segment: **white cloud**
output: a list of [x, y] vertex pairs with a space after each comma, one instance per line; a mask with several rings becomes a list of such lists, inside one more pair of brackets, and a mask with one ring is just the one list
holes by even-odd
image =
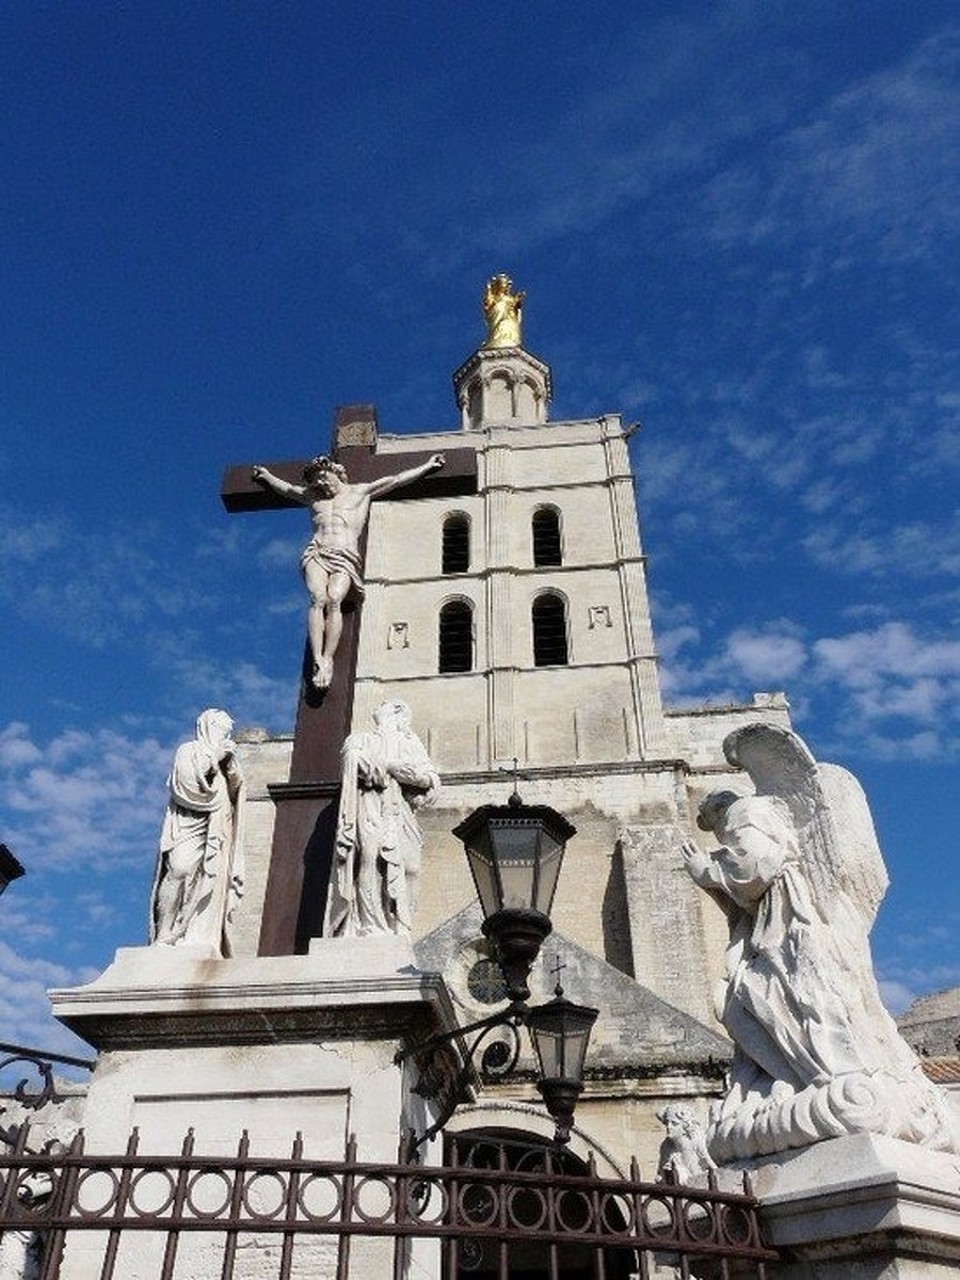
[[883, 529], [877, 522], [870, 528], [851, 533], [839, 522], [825, 523], [814, 528], [803, 540], [802, 545], [815, 563], [851, 574], [868, 574], [880, 577], [895, 574], [930, 576], [960, 574], [960, 517], [954, 515], [948, 523], [938, 525], [919, 521]]
[[839, 637], [828, 637], [816, 641], [812, 647], [824, 672], [829, 676], [857, 688], [871, 687], [879, 677], [893, 677], [911, 680], [923, 677], [960, 676], [960, 640], [923, 640], [906, 622], [890, 621], [870, 630], [862, 630]]
[[43, 758], [39, 748], [29, 739], [29, 726], [21, 722], [11, 722], [0, 733], [0, 768], [15, 768], [23, 765], [36, 763]]
[[960, 114], [960, 88], [952, 71], [960, 35], [950, 30], [927, 39], [896, 67], [876, 73], [838, 94], [814, 117], [772, 141], [764, 158], [720, 172], [709, 188], [708, 206], [713, 216], [712, 235], [726, 245], [813, 236], [818, 244], [830, 243], [833, 255], [862, 251], [889, 261], [911, 262], [935, 256], [956, 237], [955, 211], [960, 198], [960, 139], [954, 123]]
[[906, 1011], [920, 993], [918, 989], [898, 980], [888, 980], [880, 978], [878, 982], [879, 989], [882, 1000], [887, 1009], [894, 1017]]
[[257, 552], [257, 562], [269, 569], [279, 568], [290, 570], [298, 565], [303, 544], [306, 540], [307, 530], [305, 529], [304, 536], [300, 542], [290, 539], [273, 538], [266, 542]]
[[177, 644], [165, 658], [185, 703], [194, 705], [198, 711], [205, 706], [219, 706], [227, 710], [238, 725], [261, 725], [278, 732], [286, 731], [292, 724], [296, 706], [295, 674], [291, 673], [281, 678], [264, 673], [255, 663], [245, 660], [227, 664], [217, 657], [204, 656], [187, 645]]
[[896, 1015], [903, 1013], [920, 995], [951, 989], [960, 985], [960, 964], [950, 962], [929, 964], [920, 963], [917, 954], [911, 957], [910, 952], [915, 947], [922, 954], [932, 946], [948, 946], [954, 941], [955, 931], [945, 931], [946, 936], [934, 926], [917, 939], [904, 938], [897, 954], [885, 958], [877, 965], [880, 990], [887, 1008]]
[[168, 532], [145, 524], [91, 532], [64, 519], [53, 522], [10, 508], [0, 515], [0, 549], [11, 548], [0, 589], [8, 607], [24, 618], [46, 624], [53, 618], [65, 636], [96, 648], [137, 638], [141, 640], [144, 621], [208, 614], [219, 594], [217, 576], [208, 564], [204, 573], [183, 564], [181, 544]]
[[756, 628], [738, 627], [717, 644], [712, 654], [702, 651], [709, 641], [689, 622], [666, 629], [662, 660], [661, 684], [670, 705], [689, 705], [694, 702], [748, 702], [755, 690], [786, 690], [798, 725], [814, 712], [826, 738], [855, 745], [858, 753], [885, 760], [900, 759], [926, 760], [960, 751], [960, 640], [923, 637], [904, 621], [883, 621], [874, 627], [812, 640], [795, 622], [782, 620]]
[[153, 738], [137, 739], [107, 728], [89, 731], [66, 730], [43, 745], [27, 737], [23, 726], [7, 726], [18, 730], [18, 756], [0, 761], [0, 804], [4, 805], [8, 842], [22, 862], [37, 867], [90, 867], [101, 871], [144, 858], [144, 850], [151, 848], [164, 803], [164, 782], [172, 750]]
[[729, 664], [741, 674], [745, 680], [757, 683], [765, 688], [771, 684], [779, 688], [798, 676], [807, 661], [806, 647], [793, 624], [782, 623], [771, 625], [758, 632], [752, 632], [745, 628], [738, 628], [727, 638], [724, 651]]
[[67, 530], [61, 522], [47, 518], [24, 519], [12, 514], [6, 523], [0, 526], [0, 555], [8, 569], [17, 563], [34, 565], [55, 551], [64, 547], [68, 541]]
[[34, 955], [26, 955], [0, 939], [0, 1023], [5, 1041], [78, 1056], [93, 1056], [90, 1048], [71, 1032], [52, 1019], [47, 991], [51, 987], [71, 987], [89, 982], [97, 975], [88, 965], [73, 967]]

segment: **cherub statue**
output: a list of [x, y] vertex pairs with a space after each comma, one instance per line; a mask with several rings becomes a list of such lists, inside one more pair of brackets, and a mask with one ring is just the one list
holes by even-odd
[[757, 791], [751, 796], [723, 790], [707, 796], [699, 806], [698, 826], [715, 834], [721, 847], [706, 853], [690, 840], [681, 847], [688, 873], [725, 909], [730, 929], [725, 978], [716, 1013], [736, 1045], [728, 1092], [711, 1121], [710, 1153], [721, 1162], [764, 1154], [852, 1132], [879, 1132], [938, 1149], [960, 1152], [960, 1129], [940, 1090], [929, 1081], [880, 1000], [867, 937], [888, 882], [866, 800], [855, 778], [839, 766], [816, 763], [803, 742], [793, 732], [758, 723], [729, 734], [723, 745], [729, 763], [745, 768]]
[[657, 1117], [664, 1126], [666, 1133], [660, 1148], [657, 1175], [658, 1181], [691, 1184], [711, 1169], [716, 1167], [707, 1149], [704, 1125], [692, 1109], [682, 1104], [669, 1104]]
[[508, 275], [501, 273], [491, 278], [486, 284], [483, 300], [483, 309], [488, 331], [484, 349], [521, 346], [521, 329], [522, 309], [525, 298], [525, 292], [511, 293], [512, 281]]

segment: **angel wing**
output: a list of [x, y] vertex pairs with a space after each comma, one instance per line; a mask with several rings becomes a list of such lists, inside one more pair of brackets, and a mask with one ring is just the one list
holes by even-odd
[[866, 930], [870, 929], [889, 882], [866, 797], [856, 777], [838, 765], [817, 762], [801, 738], [790, 730], [757, 722], [732, 731], [722, 745], [728, 762], [747, 771], [758, 795], [777, 795], [789, 805], [803, 854], [805, 875], [824, 919], [833, 917], [838, 890], [843, 892], [862, 916]]

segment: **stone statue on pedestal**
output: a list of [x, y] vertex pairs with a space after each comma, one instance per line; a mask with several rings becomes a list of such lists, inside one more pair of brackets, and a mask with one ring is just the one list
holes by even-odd
[[411, 729], [409, 708], [401, 701], [386, 701], [374, 713], [375, 731], [351, 734], [344, 743], [342, 781], [333, 866], [324, 923], [323, 936], [363, 936], [386, 933], [409, 935], [415, 908], [421, 861], [422, 838], [415, 816], [416, 809], [434, 800], [440, 781], [421, 741]]
[[161, 833], [158, 861], [151, 901], [150, 939], [153, 944], [171, 945], [188, 944], [209, 947], [219, 956], [231, 955], [230, 934], [233, 913], [243, 893], [243, 861], [242, 828], [244, 783], [231, 734], [233, 723], [227, 712], [210, 708], [198, 716], [195, 739], [178, 747], [168, 781], [169, 799]]
[[756, 723], [734, 732], [723, 742], [728, 761], [747, 769], [758, 794], [743, 796], [729, 790], [709, 794], [699, 807], [698, 826], [715, 834], [721, 847], [707, 854], [688, 840], [682, 850], [688, 873], [725, 909], [730, 929], [725, 978], [716, 1013], [735, 1043], [728, 1093], [711, 1118], [710, 1152], [720, 1163], [762, 1155], [849, 1133], [876, 1132], [942, 1150], [960, 1152], [960, 1129], [940, 1089], [930, 1083], [881, 1002], [870, 958], [868, 933], [888, 882], [865, 798], [854, 777], [838, 766], [816, 763], [799, 737], [786, 730]]
[[517, 347], [521, 345], [521, 329], [522, 309], [525, 298], [525, 292], [512, 293], [512, 281], [508, 275], [501, 273], [491, 278], [486, 285], [483, 298], [483, 309], [488, 331], [483, 348]]
[[329, 688], [333, 677], [333, 663], [343, 626], [341, 607], [348, 594], [362, 600], [363, 592], [360, 539], [368, 519], [372, 499], [414, 481], [444, 466], [444, 456], [435, 453], [425, 464], [365, 483], [349, 483], [343, 466], [325, 455], [316, 456], [303, 469], [303, 484], [297, 486], [279, 478], [260, 465], [252, 469], [253, 480], [310, 510], [314, 533], [301, 555], [301, 569], [310, 599], [308, 630], [313, 660], [312, 684], [317, 691]]

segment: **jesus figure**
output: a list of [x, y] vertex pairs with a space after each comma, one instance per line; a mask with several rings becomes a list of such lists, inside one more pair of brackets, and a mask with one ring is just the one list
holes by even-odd
[[302, 469], [303, 484], [292, 484], [279, 478], [260, 465], [251, 469], [254, 481], [309, 509], [314, 531], [300, 558], [301, 569], [310, 599], [308, 631], [312, 655], [312, 687], [321, 692], [332, 683], [335, 655], [342, 631], [342, 602], [352, 593], [359, 601], [363, 595], [362, 568], [359, 545], [373, 498], [413, 482], [445, 465], [443, 454], [435, 454], [422, 465], [364, 483], [349, 483], [343, 466], [323, 454], [313, 459]]

